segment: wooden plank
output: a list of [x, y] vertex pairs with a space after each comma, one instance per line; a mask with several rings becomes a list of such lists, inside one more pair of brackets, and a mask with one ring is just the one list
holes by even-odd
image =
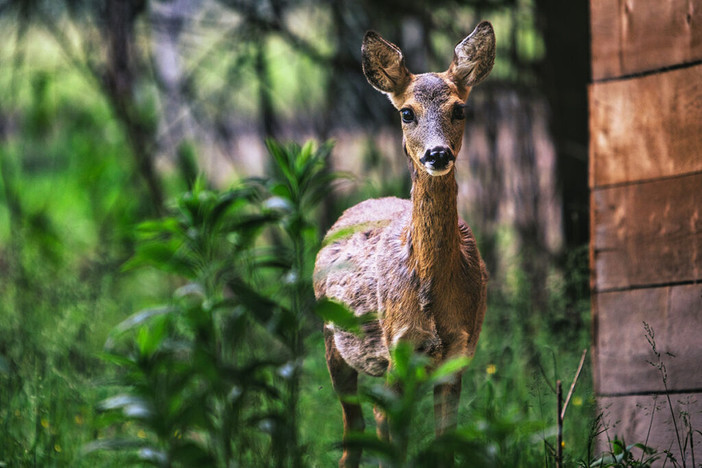
[[618, 0], [591, 0], [592, 72], [594, 81], [634, 74], [702, 60], [702, 0]]
[[[660, 395], [656, 397], [648, 395], [598, 398], [599, 411], [603, 416], [603, 424], [607, 431], [599, 435], [596, 446], [596, 454], [611, 450], [607, 440], [613, 440], [615, 436], [623, 438], [626, 444], [644, 443], [661, 453], [665, 450], [671, 450], [681, 467], [683, 458], [678, 447], [675, 429], [673, 422], [673, 414], [677, 423], [681, 438], [685, 438], [685, 428], [681, 420], [681, 412], [687, 412], [693, 431], [702, 428], [702, 394], [697, 393], [671, 395], [672, 413], [668, 406], [668, 402], [665, 396]], [[692, 450], [693, 448], [697, 464], [702, 453], [702, 437], [694, 433], [692, 449], [688, 445], [685, 458], [687, 466], [692, 467]], [[664, 463], [666, 459], [662, 457], [652, 465], [653, 467], [672, 466], [671, 462]], [[636, 458], [642, 454], [638, 449], [634, 449]]]
[[591, 53], [592, 75], [594, 81], [606, 78], [622, 76], [621, 55], [621, 39], [620, 2], [609, 0], [590, 0]]
[[592, 249], [591, 255], [595, 290], [600, 291], [633, 287], [660, 285], [702, 280], [702, 172], [686, 176], [623, 186], [594, 190], [591, 197]]
[[647, 392], [661, 392], [666, 389], [660, 371], [650, 363], [659, 362], [646, 336], [644, 321], [653, 329], [656, 348], [667, 371], [667, 389], [676, 391], [702, 390], [702, 284], [682, 285], [602, 293], [596, 294], [593, 305], [596, 311], [594, 344], [596, 355], [594, 374], [596, 393], [606, 395], [618, 395]]
[[702, 64], [692, 67], [636, 78], [591, 85], [589, 95], [590, 123], [590, 135], [591, 187], [674, 176], [702, 170]]

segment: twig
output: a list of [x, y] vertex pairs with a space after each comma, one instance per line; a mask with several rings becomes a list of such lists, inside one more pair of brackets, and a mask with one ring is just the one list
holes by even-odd
[[587, 349], [584, 349], [581, 357], [579, 365], [574, 378], [572, 382], [562, 410], [560, 413], [560, 419], [563, 420], [565, 416], [566, 411], [574, 390], [576, 384], [583, 367], [585, 359], [587, 353]]
[[573, 393], [580, 374], [582, 370], [587, 352], [587, 349], [584, 349], [581, 357], [580, 362], [566, 398], [565, 403], [563, 403], [563, 393], [561, 380], [557, 380], [556, 384], [557, 402], [557, 435], [556, 458], [556, 468], [561, 468], [563, 460], [563, 422], [565, 417], [565, 413]]

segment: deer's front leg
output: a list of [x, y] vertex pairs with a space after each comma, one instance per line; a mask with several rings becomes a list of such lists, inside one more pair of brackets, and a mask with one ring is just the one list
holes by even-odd
[[353, 432], [364, 432], [364, 422], [361, 407], [358, 403], [353, 403], [346, 400], [348, 397], [357, 395], [357, 385], [358, 373], [345, 362], [336, 347], [333, 332], [325, 328], [325, 337], [326, 359], [333, 387], [340, 400], [343, 414], [343, 453], [339, 463], [339, 468], [358, 468], [361, 457], [361, 450], [357, 448], [350, 448], [347, 444], [349, 435]]
[[[437, 437], [456, 429], [457, 423], [458, 408], [461, 390], [461, 375], [457, 374], [448, 382], [441, 384], [435, 386], [434, 391], [435, 428]], [[443, 458], [438, 461], [438, 466], [445, 467], [453, 466], [454, 458], [453, 451], [446, 452]]]

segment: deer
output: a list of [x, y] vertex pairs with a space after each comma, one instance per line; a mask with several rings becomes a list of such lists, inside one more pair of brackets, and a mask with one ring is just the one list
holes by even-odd
[[[413, 74], [407, 69], [402, 50], [373, 31], [366, 32], [362, 44], [362, 69], [367, 80], [374, 88], [387, 96], [400, 115], [403, 148], [408, 160], [412, 185], [410, 200], [391, 197], [366, 200], [346, 210], [329, 230], [316, 259], [313, 280], [316, 299], [327, 298], [344, 304], [358, 317], [372, 317], [363, 323], [361, 335], [328, 323], [324, 327], [325, 355], [333, 389], [340, 399], [343, 417], [342, 456], [339, 467], [358, 467], [362, 451], [348, 442], [350, 433], [365, 430], [361, 405], [351, 397], [357, 394], [359, 373], [377, 377], [384, 376], [392, 366], [390, 350], [401, 342], [408, 343], [414, 351], [427, 357], [431, 367], [458, 357], [471, 358], [475, 352], [486, 311], [488, 274], [470, 227], [457, 215], [456, 157], [461, 149], [466, 119], [466, 102], [472, 88], [484, 80], [493, 68], [495, 54], [495, 36], [491, 23], [483, 21], [455, 47], [453, 59], [446, 72]], [[462, 370], [434, 387], [434, 418], [437, 437], [456, 429]], [[375, 407], [376, 432], [381, 439], [389, 440], [387, 416]], [[454, 464], [452, 454], [447, 464]]]

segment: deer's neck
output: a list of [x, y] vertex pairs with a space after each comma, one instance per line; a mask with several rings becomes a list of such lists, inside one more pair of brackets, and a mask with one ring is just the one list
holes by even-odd
[[460, 243], [457, 208], [457, 185], [453, 169], [449, 174], [441, 177], [433, 177], [421, 171], [414, 172], [411, 197], [412, 203], [412, 215], [409, 231], [411, 242], [410, 259], [421, 281], [428, 279], [435, 285], [440, 278], [447, 277], [449, 273], [459, 266], [460, 250]]

